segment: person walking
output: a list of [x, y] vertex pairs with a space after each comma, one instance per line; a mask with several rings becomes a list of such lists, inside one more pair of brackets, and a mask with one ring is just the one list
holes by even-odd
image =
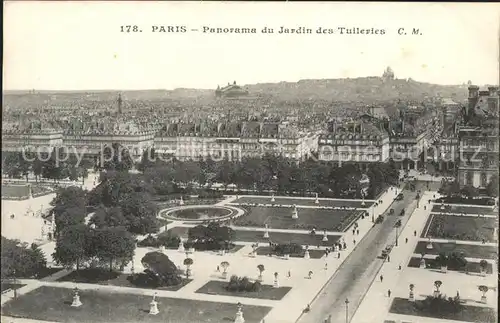
[[383, 275], [380, 275], [380, 281], [383, 282]]
[[359, 235], [359, 229], [357, 229], [357, 235]]
[[414, 234], [415, 237], [417, 235], [417, 231], [415, 229]]
[[391, 290], [389, 289], [387, 293], [389, 298], [391, 297]]
[[408, 238], [405, 238], [405, 243], [408, 243]]
[[388, 255], [387, 258], [387, 262], [390, 262], [390, 255]]
[[220, 272], [220, 268], [218, 264], [216, 270], [218, 272]]

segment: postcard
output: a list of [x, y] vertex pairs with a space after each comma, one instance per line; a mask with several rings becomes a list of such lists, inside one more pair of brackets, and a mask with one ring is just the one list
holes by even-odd
[[498, 274], [498, 126], [500, 63], [500, 7], [495, 3], [316, 2], [8, 1], [4, 3], [1, 242], [2, 271], [1, 322], [222, 323], [416, 323], [497, 322]]

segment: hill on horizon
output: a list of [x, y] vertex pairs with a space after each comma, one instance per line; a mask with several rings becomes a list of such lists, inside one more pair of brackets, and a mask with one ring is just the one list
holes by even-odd
[[[309, 100], [322, 100], [342, 102], [363, 102], [372, 103], [398, 100], [419, 100], [439, 96], [459, 101], [467, 99], [467, 85], [440, 85], [414, 81], [410, 79], [385, 79], [381, 77], [362, 77], [358, 78], [330, 79], [306, 79], [295, 82], [263, 83], [241, 85], [254, 96], [270, 98], [280, 101]], [[198, 99], [215, 99], [215, 89], [204, 89], [179, 88], [172, 90], [95, 90], [67, 91], [35, 90], [35, 94], [28, 90], [3, 91], [4, 101], [4, 107], [12, 101], [21, 101], [25, 104], [29, 105], [35, 101], [39, 104], [62, 104], [66, 101], [70, 102], [81, 101], [107, 101], [115, 99], [120, 92], [125, 100]]]

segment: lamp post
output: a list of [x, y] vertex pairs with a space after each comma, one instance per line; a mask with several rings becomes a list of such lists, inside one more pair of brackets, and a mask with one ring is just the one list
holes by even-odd
[[347, 323], [349, 322], [348, 317], [348, 307], [349, 301], [346, 297], [345, 303], [346, 307], [346, 323]]
[[396, 233], [395, 246], [398, 246], [398, 228], [396, 225]]

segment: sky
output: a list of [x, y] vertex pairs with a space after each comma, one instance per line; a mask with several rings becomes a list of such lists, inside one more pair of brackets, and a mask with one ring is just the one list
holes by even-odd
[[[442, 84], [462, 84], [470, 80], [475, 84], [499, 84], [499, 36], [500, 6], [495, 3], [320, 3], [264, 2], [260, 3], [172, 2], [56, 2], [4, 2], [4, 62], [3, 77], [5, 90], [35, 89], [39, 90], [170, 89], [181, 87], [194, 88], [213, 88], [235, 81], [240, 84], [248, 84], [312, 79], [380, 76], [388, 65], [393, 69], [397, 78], [411, 78], [418, 81]], [[358, 35], [316, 34], [318, 27], [335, 29], [339, 27], [385, 30], [385, 35]], [[204, 27], [227, 27], [256, 28], [258, 34], [211, 34], [201, 32]], [[152, 27], [161, 26], [187, 26], [187, 33], [152, 33]], [[313, 34], [277, 34], [281, 26], [292, 28], [304, 27], [313, 29]], [[122, 33], [119, 26], [137, 25], [142, 33]], [[275, 34], [260, 33], [263, 27], [274, 28]], [[407, 35], [398, 35], [398, 28], [405, 28]], [[421, 35], [410, 35], [413, 28], [418, 28]]]

